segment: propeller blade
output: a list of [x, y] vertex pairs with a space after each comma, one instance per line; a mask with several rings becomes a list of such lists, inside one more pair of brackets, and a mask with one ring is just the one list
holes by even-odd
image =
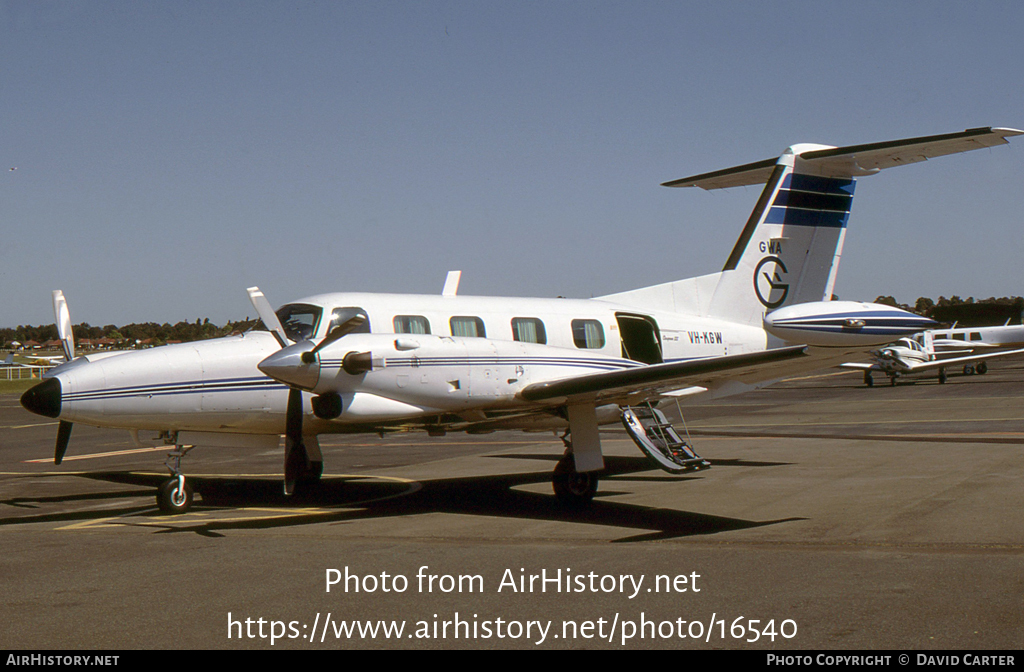
[[68, 446], [73, 425], [71, 422], [64, 421], [60, 421], [56, 441], [55, 450], [54, 465], [61, 465]]
[[301, 356], [302, 363], [311, 364], [315, 361], [316, 354], [322, 349], [338, 340], [344, 336], [362, 327], [366, 322], [366, 317], [362, 315], [357, 314], [332, 329], [324, 339], [310, 351], [304, 352]]
[[56, 328], [58, 332], [58, 336], [62, 343], [62, 346], [66, 361], [70, 362], [74, 357], [74, 339], [69, 311], [66, 300], [61, 290], [54, 290], [52, 294]]
[[265, 325], [275, 336], [282, 348], [290, 344], [282, 325], [262, 291], [257, 287], [249, 287], [247, 291], [249, 298], [257, 313]]
[[286, 419], [286, 426], [285, 463], [284, 492], [286, 496], [290, 496], [294, 491], [295, 484], [299, 476], [310, 468], [309, 459], [302, 438], [303, 408], [301, 391], [293, 388], [289, 392]]

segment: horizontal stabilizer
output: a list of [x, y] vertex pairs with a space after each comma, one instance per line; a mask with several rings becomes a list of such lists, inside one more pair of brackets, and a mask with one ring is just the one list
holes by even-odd
[[[966, 130], [962, 132], [843, 147], [828, 147], [820, 145], [798, 145], [787, 150], [787, 154], [796, 154], [807, 168], [813, 167], [815, 173], [835, 177], [854, 177], [873, 174], [883, 169], [922, 161], [935, 157], [1005, 144], [1008, 137], [1024, 134], [1022, 130], [985, 127]], [[769, 159], [761, 161], [663, 183], [667, 187], [698, 187], [708, 190], [767, 183], [778, 160]]]

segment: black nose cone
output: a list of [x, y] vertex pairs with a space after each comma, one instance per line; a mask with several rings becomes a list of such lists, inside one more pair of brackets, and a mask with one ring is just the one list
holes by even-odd
[[53, 418], [59, 417], [61, 411], [62, 395], [62, 387], [60, 381], [56, 378], [50, 378], [26, 391], [20, 399], [21, 405], [26, 409], [36, 414]]

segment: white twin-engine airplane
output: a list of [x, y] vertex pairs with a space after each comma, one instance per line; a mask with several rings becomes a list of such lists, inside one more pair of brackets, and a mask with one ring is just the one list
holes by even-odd
[[436, 436], [448, 431], [565, 430], [566, 453], [553, 472], [554, 491], [561, 501], [584, 504], [594, 496], [603, 461], [598, 425], [621, 421], [654, 464], [674, 474], [708, 466], [673, 430], [655, 404], [695, 392], [724, 395], [753, 389], [794, 373], [831, 366], [858, 352], [935, 325], [928, 319], [888, 306], [831, 300], [857, 177], [928, 158], [998, 145], [1023, 131], [982, 127], [958, 133], [839, 148], [812, 144], [794, 145], [777, 158], [669, 182], [665, 186], [713, 189], [764, 183], [764, 189], [722, 272], [587, 300], [458, 296], [458, 275], [450, 274], [441, 296], [345, 293], [317, 295], [273, 310], [257, 287], [248, 292], [267, 331], [125, 353], [76, 357], [64, 296], [55, 291], [56, 320], [68, 360], [21, 398], [25, 409], [60, 420], [54, 460], [60, 464], [74, 423], [129, 429], [138, 445], [174, 445], [167, 464], [173, 476], [160, 487], [157, 502], [168, 513], [188, 510], [193, 493], [180, 468], [181, 457], [195, 445], [275, 448], [285, 436], [285, 493], [291, 493], [296, 481], [318, 479], [323, 467], [318, 434], [419, 429]]
[[873, 363], [843, 363], [840, 368], [863, 370], [865, 386], [873, 386], [873, 373], [881, 373], [889, 377], [891, 385], [895, 385], [898, 378], [909, 375], [919, 374], [937, 369], [939, 384], [945, 383], [947, 379], [946, 369], [962, 366], [965, 375], [986, 373], [988, 369], [987, 360], [1005, 356], [1024, 353], [1024, 349], [998, 349], [1013, 346], [1024, 345], [1024, 325], [1006, 325], [999, 326], [939, 329], [924, 331], [912, 337], [905, 337], [872, 353]]

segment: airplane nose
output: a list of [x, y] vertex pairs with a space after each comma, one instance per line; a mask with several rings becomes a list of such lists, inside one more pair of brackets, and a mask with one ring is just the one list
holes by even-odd
[[20, 402], [25, 409], [33, 413], [47, 417], [56, 418], [60, 416], [62, 404], [62, 385], [56, 377], [48, 379], [26, 391], [21, 397]]
[[310, 345], [306, 343], [285, 348], [269, 356], [257, 365], [258, 369], [266, 375], [290, 386], [308, 390], [314, 389], [319, 379], [320, 369], [319, 357], [312, 364], [302, 362], [302, 353], [309, 349]]

